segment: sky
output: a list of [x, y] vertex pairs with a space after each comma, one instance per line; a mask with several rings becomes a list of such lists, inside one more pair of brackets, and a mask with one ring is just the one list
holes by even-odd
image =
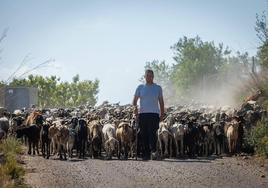
[[139, 80], [144, 73], [145, 62], [156, 60], [164, 60], [171, 65], [175, 63], [173, 59], [173, 51], [169, 48], [183, 36], [192, 37], [199, 35], [203, 41], [215, 41], [215, 43], [222, 43], [227, 46], [233, 51], [249, 52], [250, 55], [255, 55], [259, 42], [254, 29], [257, 13], [260, 14], [268, 8], [268, 2], [264, 0], [147, 0], [87, 0], [83, 1], [61, 0], [32, 1], [28, 0], [0, 0], [0, 33], [8, 27], [7, 36], [0, 44], [0, 80], [6, 80], [16, 70], [24, 59], [25, 65], [16, 75], [18, 77], [25, 71], [49, 59], [54, 59], [46, 66], [30, 73], [35, 74], [40, 74], [44, 76], [57, 75], [63, 81], [71, 81], [73, 76], [79, 74], [81, 80], [93, 80], [98, 79], [100, 83], [98, 98], [98, 105], [107, 100], [113, 103], [119, 102], [123, 104], [131, 103], [136, 87], [140, 84]]

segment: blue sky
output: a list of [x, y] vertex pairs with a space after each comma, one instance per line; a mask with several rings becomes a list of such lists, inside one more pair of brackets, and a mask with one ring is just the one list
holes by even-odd
[[247, 51], [254, 56], [259, 43], [254, 29], [256, 13], [260, 13], [268, 8], [268, 2], [264, 0], [227, 0], [223, 1], [217, 0], [173, 0], [117, 0], [103, 1], [99, 0], [75, 1], [52, 0], [48, 1], [8, 0], [0, 0], [0, 32], [9, 27], [7, 37], [0, 45], [1, 53], [0, 68], [0, 79], [5, 80], [19, 65], [25, 56], [28, 56], [28, 60], [24, 68], [17, 75], [30, 68], [50, 58], [55, 59], [50, 65], [31, 73], [46, 75], [57, 75], [64, 81], [70, 81], [75, 74], [79, 74], [81, 79], [100, 79], [99, 103], [106, 99], [112, 102], [130, 103], [136, 87], [139, 83], [139, 79], [143, 74], [145, 62], [156, 59], [165, 60], [170, 64], [174, 63], [172, 58], [173, 54], [170, 47], [183, 36], [192, 37], [199, 35], [202, 40], [220, 42], [229, 46], [231, 50], [243, 52]]

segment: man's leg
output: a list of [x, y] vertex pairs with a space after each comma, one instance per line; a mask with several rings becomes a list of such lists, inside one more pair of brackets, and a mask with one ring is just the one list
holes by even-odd
[[142, 155], [144, 159], [149, 158], [150, 154], [149, 149], [149, 143], [148, 126], [148, 118], [146, 114], [140, 114], [140, 125], [142, 144]]
[[151, 123], [150, 130], [148, 130], [149, 132], [150, 147], [150, 151], [154, 153], [156, 152], [157, 140], [157, 131], [159, 128], [159, 115], [157, 114], [153, 114], [150, 119]]

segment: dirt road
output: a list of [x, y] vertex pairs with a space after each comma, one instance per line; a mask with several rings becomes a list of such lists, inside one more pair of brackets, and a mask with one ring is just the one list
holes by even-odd
[[173, 159], [161, 161], [141, 161], [129, 160], [125, 161], [113, 160], [108, 161], [95, 159], [79, 160], [75, 159], [73, 160], [61, 161], [52, 157], [48, 160], [44, 159], [40, 156], [29, 156], [25, 155], [24, 159], [27, 171], [26, 178], [27, 183], [33, 187], [51, 188], [55, 187], [59, 188], [90, 187], [103, 187], [107, 188], [120, 187], [203, 187], [252, 187], [268, 187], [268, 180], [267, 171], [262, 167], [250, 164], [246, 160], [242, 160], [235, 158], [227, 157], [215, 159], [215, 158], [192, 159], [178, 160]]

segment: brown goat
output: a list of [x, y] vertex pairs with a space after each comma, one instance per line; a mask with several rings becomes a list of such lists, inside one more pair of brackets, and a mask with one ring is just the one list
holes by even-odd
[[228, 150], [230, 154], [235, 152], [236, 151], [236, 147], [238, 136], [239, 121], [238, 121], [235, 119], [230, 122], [229, 122], [225, 125], [224, 130], [227, 140], [228, 146]]
[[128, 122], [121, 122], [118, 126], [117, 130], [116, 131], [116, 137], [119, 142], [119, 147], [118, 158], [120, 159], [121, 152], [124, 156], [124, 159], [128, 159], [128, 155], [130, 150], [132, 146], [133, 136], [134, 138], [133, 129]]
[[92, 158], [101, 157], [102, 141], [102, 126], [99, 120], [94, 120], [90, 122], [88, 127], [89, 131], [89, 138], [91, 146], [91, 156]]

